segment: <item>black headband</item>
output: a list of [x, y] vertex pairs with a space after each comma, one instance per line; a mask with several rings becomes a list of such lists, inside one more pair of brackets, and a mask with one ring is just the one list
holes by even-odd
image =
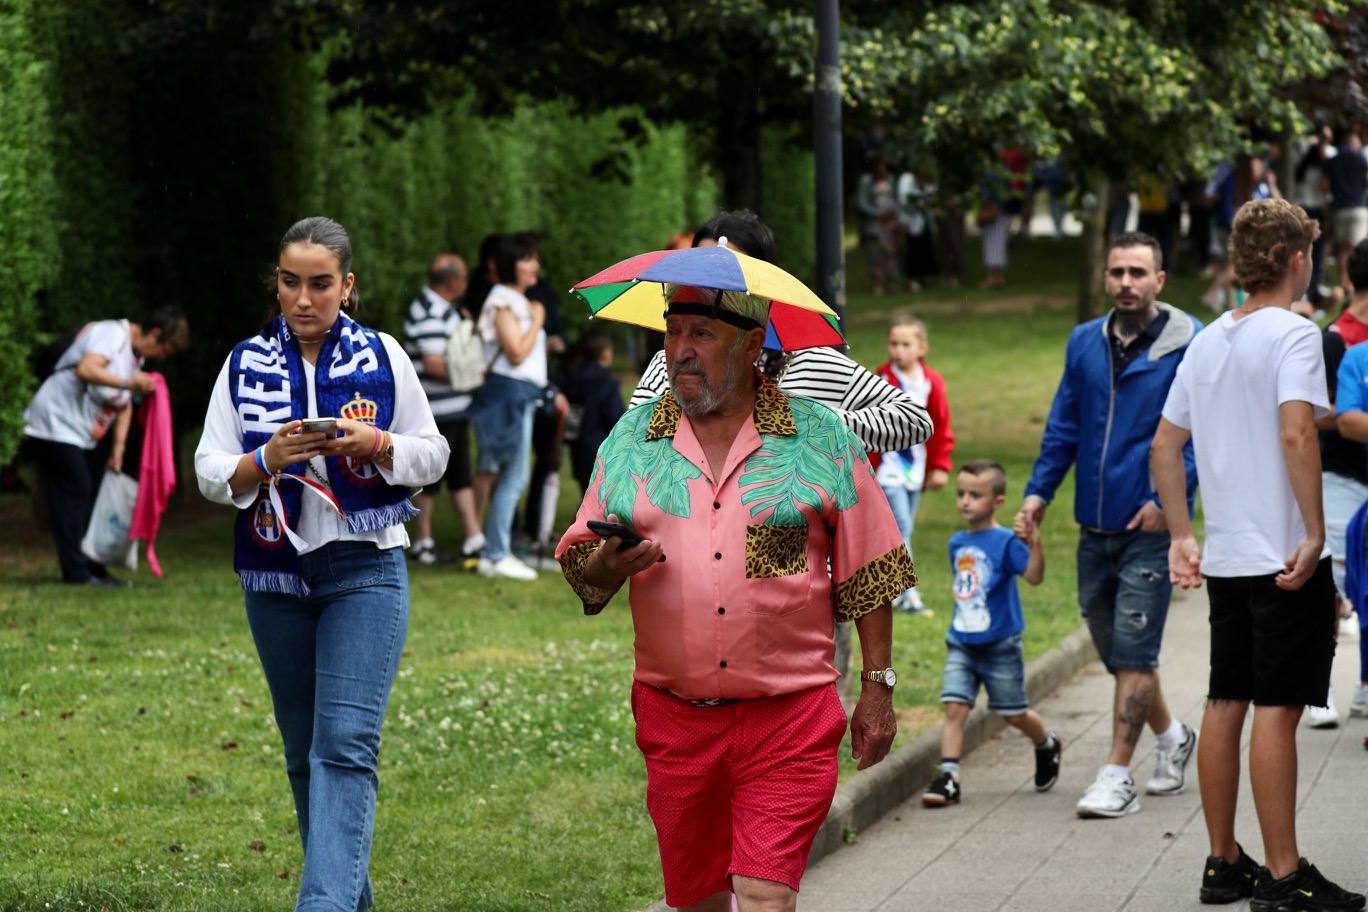
[[730, 310], [726, 310], [719, 306], [699, 303], [671, 302], [665, 312], [664, 316], [702, 316], [720, 320], [743, 330], [757, 329], [762, 328], [760, 323], [748, 317]]

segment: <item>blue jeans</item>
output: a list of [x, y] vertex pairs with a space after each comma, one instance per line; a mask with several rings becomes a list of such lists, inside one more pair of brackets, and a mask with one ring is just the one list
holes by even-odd
[[[516, 448], [506, 455], [506, 459], [498, 469], [498, 476], [491, 494], [486, 518], [485, 531], [486, 543], [483, 555], [491, 561], [499, 561], [510, 553], [512, 527], [518, 502], [529, 482], [532, 431], [535, 403], [529, 402], [523, 406], [521, 431]], [[482, 453], [479, 471], [488, 473], [491, 469]]]
[[1149, 532], [1138, 530], [1104, 534], [1082, 528], [1077, 553], [1078, 595], [1082, 613], [1097, 651], [1108, 671], [1153, 669], [1158, 667], [1160, 650], [1172, 589], [1169, 579], [1168, 556], [1170, 537], [1167, 531]]
[[272, 697], [275, 717], [283, 740], [287, 773], [292, 788], [305, 860], [295, 912], [363, 912], [373, 905], [368, 869], [378, 786], [377, 763], [381, 727], [406, 636], [409, 601], [407, 571], [402, 548], [378, 549], [373, 543], [338, 541], [301, 557], [302, 572], [311, 594], [304, 598], [276, 593], [246, 592], [247, 617]]
[[902, 486], [881, 486], [884, 492], [891, 508], [900, 533], [904, 539], [909, 556], [913, 556], [912, 539], [917, 509], [921, 494], [921, 490], [909, 490]]

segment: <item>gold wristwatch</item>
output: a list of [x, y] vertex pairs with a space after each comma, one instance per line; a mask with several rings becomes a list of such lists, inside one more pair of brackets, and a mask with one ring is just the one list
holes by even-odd
[[379, 458], [381, 460], [393, 464], [394, 456], [395, 452], [393, 440], [393, 435], [387, 432], [381, 432], [385, 434], [385, 445], [381, 451]]
[[894, 669], [890, 667], [883, 669], [862, 671], [859, 678], [863, 681], [869, 681], [882, 684], [888, 687], [890, 690], [895, 687], [897, 680], [897, 675]]

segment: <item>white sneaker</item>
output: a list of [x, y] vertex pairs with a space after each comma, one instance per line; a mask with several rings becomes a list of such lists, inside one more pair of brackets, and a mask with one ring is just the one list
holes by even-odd
[[1307, 706], [1306, 715], [1310, 728], [1338, 728], [1340, 717], [1335, 705], [1333, 688], [1329, 688], [1327, 695], [1327, 703], [1325, 707]]
[[528, 581], [537, 579], [537, 574], [535, 570], [525, 564], [513, 555], [509, 554], [497, 561], [493, 561], [483, 558], [479, 560], [478, 572], [482, 575], [488, 577], [499, 577], [511, 579]]
[[1359, 620], [1357, 614], [1351, 612], [1350, 614], [1342, 615], [1339, 620], [1338, 635], [1341, 640], [1351, 641], [1355, 641], [1359, 638], [1360, 630]]
[[1356, 687], [1351, 703], [1349, 713], [1351, 717], [1368, 717], [1368, 686], [1360, 682]]
[[1139, 795], [1133, 777], [1117, 777], [1104, 769], [1099, 771], [1095, 780], [1076, 805], [1077, 815], [1083, 818], [1115, 818], [1140, 811]]
[[1146, 793], [1153, 795], [1169, 795], [1181, 793], [1184, 789], [1186, 768], [1194, 755], [1198, 739], [1197, 733], [1185, 724], [1182, 724], [1184, 735], [1182, 743], [1170, 750], [1155, 747], [1155, 772], [1147, 782]]

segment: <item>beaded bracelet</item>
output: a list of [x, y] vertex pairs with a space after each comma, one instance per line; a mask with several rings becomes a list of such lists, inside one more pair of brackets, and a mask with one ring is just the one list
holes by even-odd
[[265, 455], [266, 446], [262, 445], [253, 451], [253, 465], [262, 477], [269, 478], [272, 474], [266, 466]]

